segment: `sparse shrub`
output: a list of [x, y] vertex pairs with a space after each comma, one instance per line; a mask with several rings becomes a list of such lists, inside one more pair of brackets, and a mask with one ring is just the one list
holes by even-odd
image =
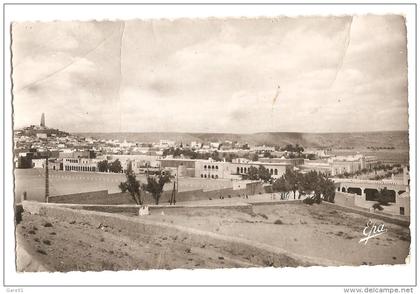
[[262, 213], [258, 213], [258, 215], [265, 219], [268, 219], [268, 216]]
[[46, 255], [48, 254], [43, 250], [41, 249], [38, 249], [35, 251], [41, 254]]
[[51, 245], [51, 242], [48, 240], [43, 240], [43, 243], [47, 245]]
[[283, 222], [279, 219], [277, 219], [274, 223], [274, 224], [279, 225], [283, 224]]
[[44, 224], [44, 227], [53, 227], [53, 225], [49, 222], [48, 222]]
[[385, 209], [381, 206], [381, 204], [380, 203], [376, 203], [372, 205], [372, 207], [374, 210], [378, 210], [381, 211]]
[[303, 203], [310, 205], [314, 204], [315, 202], [315, 200], [313, 198], [309, 197], [307, 199], [306, 197], [303, 201]]

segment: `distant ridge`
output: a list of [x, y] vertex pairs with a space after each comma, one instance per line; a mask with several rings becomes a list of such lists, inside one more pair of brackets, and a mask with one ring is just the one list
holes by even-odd
[[384, 131], [382, 132], [360, 132], [338, 133], [309, 133], [287, 132], [265, 132], [250, 134], [216, 133], [193, 133], [171, 132], [141, 132], [137, 133], [133, 132], [109, 133], [74, 133], [84, 137], [91, 137], [99, 139], [113, 139], [122, 141], [126, 140], [129, 141], [149, 143], [154, 142], [158, 142], [163, 139], [172, 140], [178, 142], [189, 143], [193, 141], [200, 142], [209, 142], [236, 141], [242, 143], [248, 143], [254, 145], [276, 145], [283, 146], [287, 144], [300, 144], [307, 148], [335, 147], [348, 148], [383, 147], [393, 147], [396, 149], [409, 149], [408, 131]]

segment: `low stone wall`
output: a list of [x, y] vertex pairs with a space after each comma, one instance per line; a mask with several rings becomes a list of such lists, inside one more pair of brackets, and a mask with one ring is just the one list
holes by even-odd
[[156, 214], [160, 213], [169, 214], [183, 214], [187, 215], [201, 212], [205, 212], [209, 210], [214, 210], [214, 209], [218, 210], [223, 209], [233, 210], [245, 213], [253, 214], [252, 205], [248, 204], [236, 204], [234, 205], [215, 205], [195, 206], [191, 205], [185, 206], [161, 206], [149, 205], [148, 207], [151, 214]]
[[[107, 205], [85, 204], [50, 203], [44, 203], [28, 201], [22, 201], [23, 210], [37, 214], [42, 214], [45, 207], [62, 207], [72, 209], [113, 213], [132, 214], [137, 215], [141, 206], [135, 205]], [[225, 209], [232, 210], [252, 214], [252, 205], [244, 203], [240, 204], [209, 205], [177, 205], [173, 206], [167, 205], [148, 205], [149, 211], [152, 214], [159, 214], [163, 212], [165, 214], [189, 214], [203, 211], [207, 211], [210, 209], [218, 209], [216, 210]]]
[[355, 198], [357, 195], [349, 193], [339, 192], [335, 192], [335, 194], [334, 203], [348, 207], [356, 207], [355, 202]]
[[408, 227], [410, 226], [410, 221], [409, 219], [397, 216], [387, 215], [384, 214], [379, 212], [374, 213], [366, 210], [363, 210], [363, 208], [349, 207], [344, 206], [334, 203], [324, 202], [326, 201], [322, 202], [324, 205], [329, 205], [347, 212], [356, 213], [370, 218], [374, 218], [383, 220], [390, 223], [396, 224], [401, 226]]
[[[49, 203], [62, 203], [85, 204], [116, 205], [124, 204], [131, 205], [136, 204], [129, 193], [116, 193], [108, 194], [108, 190], [104, 190], [100, 191], [97, 191], [64, 195], [54, 196], [49, 197]], [[246, 188], [234, 190], [233, 188], [229, 188], [207, 191], [201, 190], [181, 191], [176, 194], [176, 201], [180, 202], [201, 200], [218, 199], [221, 197], [228, 198], [241, 197], [247, 195], [253, 195], [265, 192], [261, 184], [247, 183]], [[164, 191], [161, 196], [160, 201], [161, 204], [168, 204], [173, 191]], [[142, 196], [145, 204], [154, 204], [155, 200], [150, 193], [143, 193]]]
[[51, 196], [48, 198], [48, 202], [53, 203], [77, 203], [84, 204], [86, 203], [95, 204], [102, 201], [107, 198], [109, 194], [107, 190], [101, 190], [97, 191], [87, 192], [62, 195], [55, 196]]
[[254, 201], [250, 200], [246, 200], [245, 202], [251, 204], [252, 206], [263, 205], [273, 205], [292, 204], [297, 204], [302, 203], [302, 200], [294, 199], [290, 200], [281, 200], [263, 201], [257, 201], [259, 200]]

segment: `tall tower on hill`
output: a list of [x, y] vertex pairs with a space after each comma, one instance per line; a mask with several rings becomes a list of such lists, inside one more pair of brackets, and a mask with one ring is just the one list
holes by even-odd
[[45, 127], [45, 116], [43, 112], [42, 114], [40, 124], [41, 127]]

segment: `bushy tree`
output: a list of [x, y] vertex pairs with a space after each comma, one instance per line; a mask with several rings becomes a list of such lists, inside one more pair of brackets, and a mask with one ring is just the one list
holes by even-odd
[[122, 171], [122, 167], [121, 163], [117, 158], [116, 160], [109, 164], [109, 171], [115, 173], [120, 173]]
[[271, 182], [272, 180], [272, 178], [269, 170], [262, 165], [260, 165], [258, 169], [258, 178], [264, 182]]
[[121, 182], [119, 185], [120, 190], [124, 193], [129, 192], [132, 197], [132, 198], [136, 203], [138, 205], [143, 205], [143, 200], [141, 196], [140, 185], [139, 181], [136, 178], [136, 176], [133, 171], [131, 163], [129, 163], [128, 167], [125, 173], [126, 177], [126, 181], [125, 182]]
[[259, 159], [259, 157], [257, 153], [253, 153], [252, 157], [251, 155], [251, 160], [254, 161], [258, 161]]
[[108, 170], [108, 161], [106, 160], [101, 160], [103, 161], [99, 161], [98, 164], [98, 168], [99, 172], [107, 172]]
[[165, 184], [170, 182], [172, 177], [169, 172], [169, 171], [164, 172], [166, 173], [159, 173], [158, 175], [154, 176], [147, 177], [147, 184], [143, 184], [142, 187], [143, 190], [148, 192], [152, 194], [152, 195], [155, 200], [156, 205], [160, 204], [159, 203], [160, 198], [163, 191], [163, 188]]
[[290, 169], [286, 169], [284, 176], [286, 182], [287, 188], [288, 186], [290, 190], [288, 191], [292, 190], [293, 192], [294, 200], [296, 197], [296, 192], [298, 189], [298, 178], [299, 174], [296, 172]]
[[281, 193], [281, 197], [282, 199], [286, 199], [288, 194], [292, 189], [292, 188], [289, 183], [285, 180], [285, 176], [283, 174], [283, 176], [277, 179], [273, 184], [273, 189], [275, 192], [279, 192]]
[[388, 206], [389, 204], [389, 202], [394, 202], [395, 200], [395, 198], [391, 191], [389, 190], [386, 187], [382, 189], [377, 193], [376, 192], [375, 198], [378, 203], [383, 206]]
[[259, 177], [259, 171], [257, 167], [251, 166], [248, 170], [248, 172], [245, 176], [244, 174], [244, 179], [257, 181], [257, 180], [261, 179]]

